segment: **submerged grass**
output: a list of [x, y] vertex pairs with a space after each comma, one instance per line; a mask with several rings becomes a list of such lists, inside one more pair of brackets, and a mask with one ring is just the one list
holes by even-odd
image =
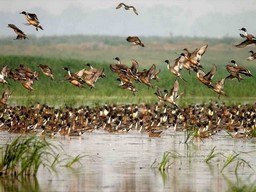
[[[238, 174], [238, 169], [241, 167], [248, 167], [252, 170], [254, 171], [253, 167], [250, 164], [250, 163], [240, 156], [243, 154], [247, 154], [251, 152], [237, 152], [233, 151], [227, 155], [223, 154], [225, 153], [217, 152], [215, 151], [216, 147], [215, 145], [211, 150], [209, 154], [206, 156], [205, 161], [205, 162], [209, 164], [212, 160], [217, 158], [221, 159], [223, 163], [222, 167], [220, 171], [221, 173], [228, 167], [235, 164], [234, 169], [235, 174]], [[217, 161], [219, 161], [218, 159]]]
[[69, 160], [67, 164], [66, 162], [66, 166], [71, 167], [80, 160], [80, 159], [84, 157], [79, 155], [72, 159], [70, 157], [62, 160], [59, 153], [64, 151], [61, 145], [55, 145], [45, 140], [33, 135], [31, 136], [23, 136], [21, 135], [14, 139], [11, 143], [7, 144], [1, 148], [0, 165], [0, 174], [14, 177], [23, 176], [21, 177], [28, 176], [36, 176], [39, 169], [42, 166], [47, 169], [51, 172], [55, 172], [55, 167], [59, 164], [65, 160]]

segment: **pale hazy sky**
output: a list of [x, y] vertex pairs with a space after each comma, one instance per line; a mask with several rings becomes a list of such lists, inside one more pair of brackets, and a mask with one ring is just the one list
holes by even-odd
[[38, 8], [42, 8], [44, 10], [53, 14], [59, 14], [65, 9], [70, 6], [78, 6], [81, 8], [89, 10], [94, 9], [102, 9], [106, 8], [115, 7], [118, 3], [123, 2], [130, 5], [139, 6], [149, 6], [161, 4], [169, 6], [177, 5], [189, 11], [192, 11], [192, 14], [202, 14], [206, 12], [220, 12], [226, 14], [237, 12], [242, 12], [251, 10], [255, 10], [256, 4], [256, 0], [213, 0], [215, 1], [209, 0], [127, 0], [123, 1], [109, 0], [40, 0], [0, 0], [1, 4], [0, 9], [2, 11], [8, 11], [15, 12], [19, 11], [23, 9], [29, 10], [33, 10]]
[[[105, 34], [104, 31], [97, 31], [99, 27], [107, 29], [106, 34], [111, 34], [115, 35], [129, 33], [129, 28], [133, 27], [138, 29], [138, 34], [143, 35], [167, 35], [171, 33], [183, 35], [198, 36], [219, 36], [229, 35], [233, 36], [237, 34], [237, 31], [232, 31], [245, 26], [249, 31], [256, 32], [256, 27], [254, 18], [254, 12], [256, 15], [256, 0], [123, 0], [121, 1], [113, 0], [26, 0], [0, 0], [0, 28], [6, 26], [6, 23], [19, 23], [23, 20], [16, 20], [22, 16], [17, 13], [22, 11], [26, 11], [34, 13], [39, 13], [38, 16], [42, 23], [48, 31], [45, 30], [44, 35], [80, 34]], [[131, 14], [124, 15], [126, 11], [122, 10], [116, 10], [115, 7], [121, 2], [135, 6], [139, 12], [139, 16], [135, 17]], [[116, 26], [119, 16], [121, 24], [122, 30]], [[12, 18], [7, 18], [3, 15], [11, 15]], [[113, 24], [116, 25], [111, 28], [108, 26]], [[80, 26], [75, 25], [77, 20]], [[123, 18], [127, 19], [125, 24]], [[30, 33], [40, 34], [32, 31]], [[8, 33], [4, 31], [3, 34], [5, 35]], [[55, 31], [52, 29], [55, 25]], [[152, 23], [152, 31], [150, 28]], [[218, 30], [215, 28], [222, 28]], [[62, 20], [59, 22], [56, 20]]]

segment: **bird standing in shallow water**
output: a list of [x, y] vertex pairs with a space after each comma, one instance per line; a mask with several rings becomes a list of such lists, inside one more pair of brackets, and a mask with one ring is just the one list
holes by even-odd
[[123, 3], [119, 3], [121, 4], [117, 4], [119, 5], [115, 8], [118, 9], [122, 7], [124, 7], [125, 10], [133, 10], [133, 11], [137, 16], [138, 14], [138, 13], [135, 7], [133, 6], [129, 6]]
[[42, 31], [43, 29], [43, 27], [41, 26], [39, 21], [37, 15], [33, 13], [30, 13], [23, 11], [19, 14], [24, 14], [26, 18], [28, 26], [29, 25], [36, 27], [37, 32], [39, 27]]

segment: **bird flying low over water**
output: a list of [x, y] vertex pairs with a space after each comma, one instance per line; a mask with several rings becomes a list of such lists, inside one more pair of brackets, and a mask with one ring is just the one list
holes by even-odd
[[144, 47], [144, 45], [140, 39], [138, 38], [140, 37], [134, 36], [128, 36], [126, 40], [130, 43], [135, 45], [139, 45], [143, 47]]
[[138, 14], [138, 13], [135, 7], [133, 6], [129, 6], [123, 3], [121, 3], [117, 5], [116, 9], [118, 9], [122, 7], [124, 7], [125, 10], [133, 10], [133, 11], [137, 16]]
[[242, 48], [246, 47], [247, 46], [254, 45], [252, 44], [256, 45], [256, 39], [254, 35], [250, 34], [249, 35], [246, 29], [246, 28], [241, 28], [240, 30], [244, 32], [243, 34], [240, 34], [241, 37], [247, 39], [242, 42], [236, 45], [235, 46], [235, 47]]
[[12, 24], [8, 24], [8, 27], [12, 28], [17, 35], [16, 39], [22, 40], [23, 39], [28, 39], [27, 35], [21, 30], [17, 27], [15, 26], [17, 25]]
[[177, 107], [178, 107], [176, 103], [176, 99], [180, 97], [180, 96], [184, 94], [184, 92], [183, 92], [178, 95], [179, 87], [179, 83], [177, 79], [176, 79], [170, 91], [164, 90], [164, 94], [158, 87], [157, 90], [155, 93], [155, 94], [161, 102], [162, 101], [163, 101], [173, 105]]
[[42, 31], [43, 29], [43, 27], [41, 26], [39, 21], [37, 15], [33, 13], [30, 13], [23, 11], [19, 14], [24, 14], [27, 21], [28, 26], [29, 25], [36, 27], [37, 32], [39, 27]]

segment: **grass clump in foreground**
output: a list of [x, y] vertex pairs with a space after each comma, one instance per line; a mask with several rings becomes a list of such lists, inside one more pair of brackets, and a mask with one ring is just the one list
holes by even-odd
[[252, 170], [254, 171], [253, 167], [250, 164], [250, 163], [243, 158], [242, 159], [241, 154], [248, 154], [245, 152], [239, 152], [241, 153], [235, 152], [233, 150], [233, 152], [227, 155], [224, 154], [220, 152], [215, 152], [216, 147], [213, 147], [209, 154], [207, 156], [205, 160], [206, 163], [210, 163], [210, 161], [214, 159], [220, 157], [218, 156], [223, 157], [223, 165], [220, 171], [222, 173], [224, 170], [225, 169], [232, 164], [236, 163], [234, 167], [234, 171], [236, 175], [238, 172], [239, 167], [243, 167], [247, 166], [248, 167]]
[[[9, 144], [7, 144], [0, 149], [0, 175], [5, 175], [14, 177], [21, 176], [36, 176], [36, 175], [41, 165], [46, 168], [51, 172], [55, 172], [55, 166], [61, 162], [59, 152], [63, 150], [60, 144], [56, 146], [47, 141], [40, 138], [36, 136], [20, 136], [15, 139]], [[78, 156], [73, 160], [68, 161], [73, 163], [65, 166], [70, 167], [75, 162], [79, 162], [79, 161], [82, 156]]]

